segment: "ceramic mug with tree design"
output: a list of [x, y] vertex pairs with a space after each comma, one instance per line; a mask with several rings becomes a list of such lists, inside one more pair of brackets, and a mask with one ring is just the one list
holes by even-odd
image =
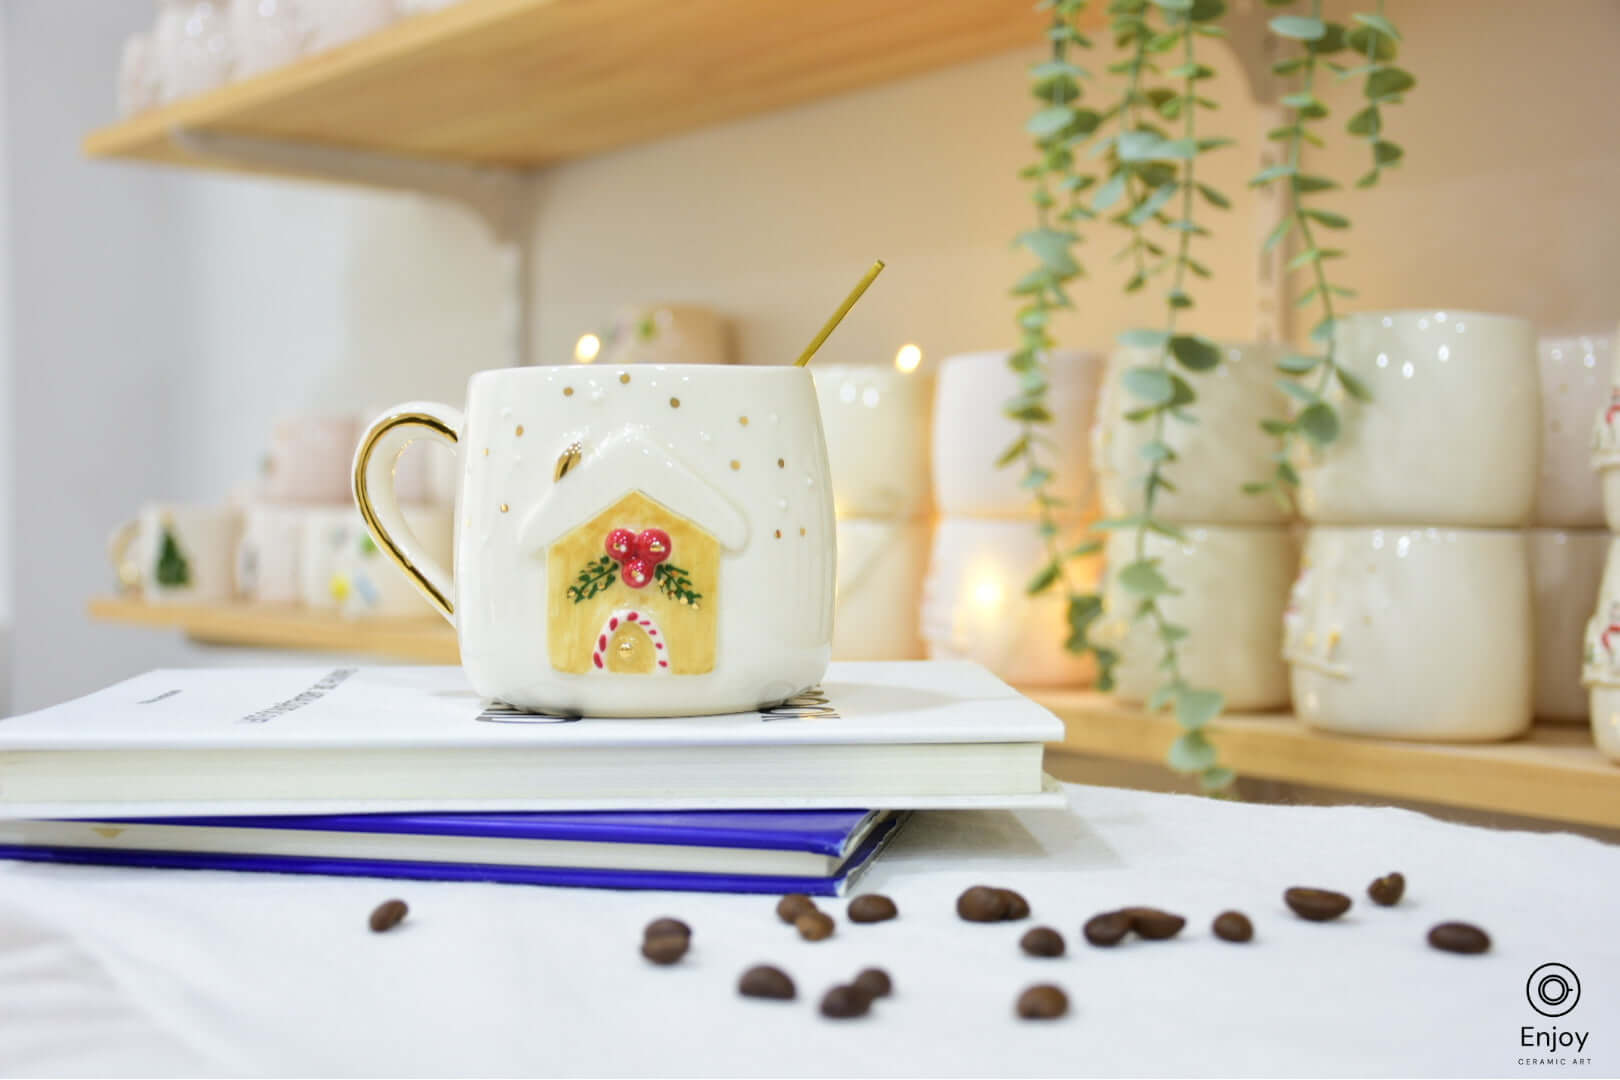
[[[825, 442], [811, 378], [803, 368], [687, 365], [504, 368], [472, 377], [465, 411], [434, 403], [405, 403], [380, 415], [362, 436], [354, 466], [355, 498], [374, 539], [457, 630], [463, 664], [477, 692], [521, 708], [601, 716], [697, 715], [743, 711], [780, 702], [819, 683], [829, 661], [834, 601], [835, 555], [833, 504]], [[460, 457], [452, 574], [411, 532], [393, 491], [392, 463], [412, 438], [432, 437], [450, 444]]]

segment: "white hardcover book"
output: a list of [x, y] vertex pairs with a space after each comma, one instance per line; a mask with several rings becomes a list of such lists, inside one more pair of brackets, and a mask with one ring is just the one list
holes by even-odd
[[821, 688], [764, 711], [703, 718], [605, 719], [526, 714], [478, 699], [458, 667], [418, 667], [158, 670], [53, 708], [0, 720], [0, 817], [35, 817], [504, 810], [861, 807], [879, 809], [1062, 805], [1041, 774], [1043, 744], [1063, 737], [1061, 721], [975, 664], [951, 662], [834, 663]]

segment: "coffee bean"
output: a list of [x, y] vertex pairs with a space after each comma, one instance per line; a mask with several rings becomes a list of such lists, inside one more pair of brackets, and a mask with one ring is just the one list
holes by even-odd
[[797, 893], [785, 895], [778, 903], [776, 907], [776, 913], [783, 923], [794, 924], [800, 915], [818, 910], [816, 906], [809, 896]]
[[1397, 871], [1374, 880], [1369, 886], [1367, 891], [1370, 898], [1375, 902], [1383, 906], [1392, 906], [1398, 903], [1404, 894], [1405, 882], [1404, 876]]
[[1009, 899], [1004, 891], [985, 886], [974, 886], [963, 892], [957, 900], [956, 909], [959, 916], [966, 921], [983, 922], [997, 922], [1006, 917], [1009, 907]]
[[863, 992], [870, 998], [878, 998], [891, 996], [893, 985], [890, 977], [883, 969], [875, 968], [865, 968], [851, 984], [857, 989]]
[[994, 890], [1001, 894], [1007, 903], [1007, 910], [1002, 919], [1008, 921], [1020, 920], [1028, 917], [1030, 913], [1029, 905], [1022, 895], [1012, 890], [1003, 889]]
[[833, 918], [817, 910], [801, 915], [795, 921], [795, 925], [802, 938], [811, 941], [820, 941], [834, 934], [835, 924]]
[[1217, 916], [1213, 923], [1213, 931], [1217, 937], [1229, 942], [1242, 943], [1250, 941], [1253, 936], [1253, 926], [1248, 917], [1238, 911], [1226, 911]]
[[1095, 946], [1107, 947], [1117, 945], [1132, 928], [1133, 922], [1132, 918], [1124, 912], [1114, 911], [1097, 914], [1087, 921], [1083, 928], [1083, 933], [1088, 942]]
[[1017, 1015], [1023, 1019], [1046, 1020], [1059, 1018], [1066, 1014], [1068, 1007], [1068, 999], [1063, 990], [1056, 986], [1048, 984], [1040, 984], [1027, 989], [1018, 997], [1016, 1007]]
[[850, 920], [857, 923], [874, 923], [894, 919], [898, 913], [897, 907], [890, 897], [878, 894], [866, 894], [853, 899], [848, 906], [847, 912]]
[[1428, 942], [1434, 948], [1445, 951], [1464, 954], [1476, 954], [1485, 952], [1490, 948], [1491, 942], [1487, 933], [1474, 925], [1460, 922], [1447, 922], [1435, 926], [1429, 931]]
[[651, 922], [644, 928], [644, 939], [670, 935], [680, 936], [690, 939], [692, 932], [688, 925], [679, 919], [664, 917]]
[[1351, 899], [1344, 894], [1325, 889], [1306, 887], [1294, 887], [1286, 890], [1284, 896], [1286, 905], [1302, 918], [1312, 921], [1327, 921], [1335, 919], [1344, 914], [1352, 905]]
[[1175, 936], [1184, 926], [1186, 921], [1184, 917], [1157, 909], [1146, 907], [1131, 907], [1123, 910], [1119, 913], [1129, 918], [1133, 929], [1142, 937], [1149, 940], [1165, 940]]
[[377, 906], [369, 916], [369, 927], [374, 932], [386, 932], [401, 922], [408, 913], [408, 905], [401, 899], [390, 899]]
[[796, 995], [796, 988], [791, 978], [778, 968], [767, 965], [759, 965], [746, 970], [739, 979], [738, 989], [741, 996], [781, 1000], [793, 1000]]
[[852, 985], [838, 985], [828, 990], [821, 1000], [820, 1011], [823, 1016], [835, 1019], [846, 1019], [860, 1017], [868, 1012], [872, 997], [865, 991]]
[[1040, 926], [1031, 929], [1024, 934], [1020, 941], [1020, 948], [1028, 955], [1042, 957], [1059, 957], [1065, 953], [1065, 942], [1060, 933], [1050, 927]]
[[687, 953], [690, 945], [689, 937], [678, 934], [665, 934], [644, 939], [641, 949], [642, 955], [651, 962], [663, 966], [675, 964]]

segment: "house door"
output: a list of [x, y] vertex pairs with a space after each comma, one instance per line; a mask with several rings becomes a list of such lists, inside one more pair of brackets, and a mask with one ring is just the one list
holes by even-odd
[[606, 665], [609, 672], [629, 674], [649, 674], [656, 669], [656, 649], [652, 639], [639, 622], [623, 622], [612, 632], [606, 652]]

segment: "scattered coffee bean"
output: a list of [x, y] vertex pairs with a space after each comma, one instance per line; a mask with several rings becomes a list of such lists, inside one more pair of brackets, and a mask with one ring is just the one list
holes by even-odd
[[1165, 940], [1175, 936], [1184, 926], [1186, 921], [1184, 917], [1157, 909], [1146, 907], [1129, 907], [1118, 913], [1129, 918], [1132, 927], [1142, 938], [1150, 940]]
[[1004, 891], [985, 886], [974, 886], [963, 892], [957, 900], [956, 909], [959, 916], [966, 921], [983, 922], [993, 922], [1000, 921], [1006, 917], [1009, 907], [1009, 899]]
[[1394, 872], [1374, 880], [1369, 886], [1367, 891], [1370, 898], [1376, 903], [1383, 906], [1392, 906], [1398, 903], [1404, 894], [1405, 880], [1401, 873]]
[[680, 936], [690, 939], [692, 932], [690, 926], [678, 919], [666, 917], [655, 920], [647, 925], [644, 930], [644, 939], [670, 935]]
[[1434, 948], [1445, 951], [1464, 954], [1476, 954], [1485, 952], [1490, 948], [1491, 942], [1488, 934], [1477, 926], [1460, 922], [1447, 922], [1435, 926], [1429, 931], [1428, 942]]
[[828, 990], [821, 1000], [820, 1011], [823, 1016], [835, 1019], [846, 1019], [860, 1017], [868, 1012], [872, 998], [867, 992], [853, 985], [838, 985]]
[[818, 910], [811, 898], [804, 894], [787, 894], [779, 901], [776, 907], [776, 913], [783, 923], [794, 924], [800, 915]]
[[645, 939], [641, 948], [642, 955], [651, 962], [663, 966], [675, 964], [682, 959], [689, 949], [690, 941], [688, 937], [678, 934], [664, 934]]
[[1002, 919], [1008, 921], [1020, 920], [1028, 917], [1030, 913], [1029, 905], [1022, 895], [1012, 890], [1003, 889], [994, 890], [1001, 894], [1007, 903], [1007, 910]]
[[1284, 896], [1286, 905], [1302, 918], [1312, 921], [1327, 921], [1335, 919], [1344, 914], [1352, 905], [1351, 899], [1344, 894], [1325, 889], [1306, 887], [1294, 887], [1286, 890]]
[[1019, 996], [1016, 1006], [1017, 1015], [1023, 1019], [1046, 1020], [1059, 1018], [1066, 1014], [1068, 1007], [1067, 995], [1057, 986], [1046, 984], [1029, 987]]
[[800, 915], [795, 921], [795, 925], [802, 938], [811, 941], [820, 941], [834, 934], [835, 924], [833, 918], [818, 910], [814, 910]]
[[890, 920], [897, 916], [898, 910], [893, 900], [886, 896], [878, 894], [866, 894], [853, 899], [848, 906], [847, 912], [850, 920], [857, 923], [872, 923]]
[[767, 965], [759, 965], [746, 970], [739, 979], [738, 989], [741, 996], [782, 1000], [793, 1000], [796, 995], [796, 988], [791, 978], [779, 968]]
[[857, 976], [852, 985], [863, 992], [870, 998], [876, 998], [887, 997], [891, 995], [893, 988], [892, 980], [885, 970], [877, 968], [866, 968]]
[[1020, 948], [1028, 955], [1042, 957], [1059, 957], [1065, 953], [1065, 942], [1060, 933], [1050, 927], [1040, 926], [1031, 929], [1024, 934], [1020, 941]]
[[408, 915], [408, 905], [401, 899], [389, 899], [376, 907], [369, 917], [369, 927], [374, 932], [386, 932], [401, 922]]
[[1217, 916], [1213, 923], [1213, 932], [1220, 939], [1235, 943], [1245, 943], [1253, 938], [1253, 926], [1248, 917], [1238, 911], [1226, 911]]
[[1132, 928], [1133, 919], [1124, 912], [1114, 911], [1097, 914], [1087, 921], [1083, 928], [1084, 937], [1093, 945], [1105, 947], [1117, 945]]

